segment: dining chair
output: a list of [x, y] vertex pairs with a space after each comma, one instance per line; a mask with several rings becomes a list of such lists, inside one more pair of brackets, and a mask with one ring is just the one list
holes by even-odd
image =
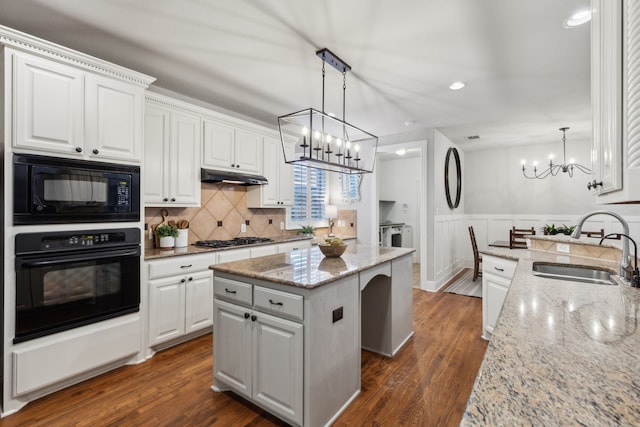
[[510, 232], [509, 245], [510, 249], [527, 248], [527, 241], [528, 236], [535, 235], [536, 233], [534, 227], [526, 229], [520, 229], [513, 226]]
[[476, 240], [473, 228], [472, 226], [468, 226], [471, 242], [474, 258], [474, 268], [473, 277], [472, 281], [475, 281], [478, 277], [482, 275], [480, 268], [480, 263], [482, 262], [482, 258], [478, 251], [477, 246]]

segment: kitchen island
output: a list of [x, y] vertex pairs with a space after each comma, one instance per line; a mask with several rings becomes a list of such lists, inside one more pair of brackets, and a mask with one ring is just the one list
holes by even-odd
[[[572, 246], [571, 255], [541, 250], [490, 248], [481, 253], [489, 256], [517, 260], [515, 272], [476, 381], [461, 426], [505, 425], [640, 425], [640, 387], [637, 379], [640, 368], [640, 332], [637, 328], [640, 303], [640, 289], [616, 285], [600, 285], [532, 276], [532, 264], [536, 261], [604, 267], [616, 272], [620, 263], [604, 253], [603, 247], [595, 245]], [[540, 246], [555, 247], [555, 240], [535, 237]], [[582, 241], [568, 240], [564, 243], [575, 245]]]
[[216, 391], [231, 390], [293, 425], [318, 426], [331, 424], [360, 392], [360, 352], [362, 348], [392, 357], [412, 335], [412, 249], [375, 247], [356, 244], [351, 244], [341, 258], [325, 258], [318, 247], [210, 266], [214, 273], [214, 383], [212, 388]]

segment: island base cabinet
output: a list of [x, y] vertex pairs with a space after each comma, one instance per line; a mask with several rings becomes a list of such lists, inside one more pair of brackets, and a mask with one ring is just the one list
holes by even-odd
[[254, 310], [215, 299], [214, 344], [214, 385], [220, 389], [229, 388], [251, 400], [271, 413], [297, 425], [302, 425], [303, 397], [303, 325]]

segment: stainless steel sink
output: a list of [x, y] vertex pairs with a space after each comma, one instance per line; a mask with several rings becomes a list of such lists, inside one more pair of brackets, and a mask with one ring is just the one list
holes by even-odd
[[594, 267], [586, 267], [573, 265], [559, 264], [540, 262], [533, 262], [532, 274], [549, 278], [604, 285], [617, 285], [617, 282], [611, 277], [616, 274], [609, 269]]

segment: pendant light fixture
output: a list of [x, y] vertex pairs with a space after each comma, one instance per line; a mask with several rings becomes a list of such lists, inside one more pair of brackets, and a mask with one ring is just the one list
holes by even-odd
[[566, 131], [571, 128], [567, 127], [558, 128], [563, 134], [562, 138], [563, 150], [563, 160], [562, 164], [554, 164], [553, 162], [552, 155], [550, 155], [549, 166], [546, 170], [538, 173], [536, 162], [533, 163], [533, 175], [528, 175], [526, 169], [526, 161], [522, 159], [522, 172], [524, 177], [530, 179], [543, 179], [549, 176], [555, 176], [560, 172], [567, 173], [571, 178], [573, 175], [574, 168], [586, 174], [591, 174], [591, 169], [577, 163], [575, 163], [573, 159], [569, 159], [569, 163], [566, 162]]
[[[286, 163], [299, 165], [336, 172], [350, 174], [369, 173], [373, 171], [378, 141], [377, 137], [361, 129], [346, 122], [345, 115], [346, 74], [352, 68], [329, 50], [325, 48], [316, 52], [317, 56], [322, 59], [322, 111], [310, 108], [293, 113], [278, 117], [278, 124]], [[343, 74], [343, 87], [342, 120], [325, 112], [325, 66], [326, 62]], [[289, 148], [293, 145], [294, 149]]]

